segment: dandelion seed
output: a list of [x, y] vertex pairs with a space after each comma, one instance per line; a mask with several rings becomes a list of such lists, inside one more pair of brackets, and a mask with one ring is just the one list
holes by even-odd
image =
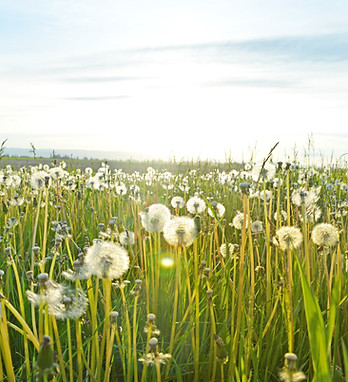
[[[46, 171], [39, 171], [32, 174], [29, 180], [30, 186], [31, 186], [33, 190], [38, 190], [42, 189], [46, 187], [46, 183], [45, 178], [48, 177], [51, 179]], [[49, 182], [50, 184], [50, 179]]]
[[152, 204], [148, 209], [147, 213], [141, 213], [141, 221], [143, 226], [147, 232], [158, 232], [162, 231], [165, 225], [170, 218], [170, 213], [169, 208], [162, 204]]
[[189, 246], [193, 243], [196, 236], [198, 232], [194, 219], [187, 217], [175, 217], [168, 221], [163, 230], [164, 237], [168, 244], [175, 246], [185, 246], [185, 247]]
[[264, 229], [263, 224], [263, 222], [258, 220], [257, 221], [253, 221], [251, 224], [251, 231], [254, 233], [258, 234], [262, 233]]
[[306, 208], [315, 204], [319, 198], [320, 191], [320, 187], [316, 188], [315, 187], [308, 190], [304, 188], [298, 188], [300, 189], [294, 191], [292, 194], [291, 198], [293, 203], [298, 206], [304, 205]]
[[58, 304], [54, 305], [50, 305], [48, 310], [49, 314], [54, 315], [58, 319], [74, 319], [72, 320], [78, 319], [85, 314], [87, 308], [88, 300], [83, 290], [79, 288], [77, 289], [72, 289], [65, 287], [62, 291], [63, 297]]
[[[244, 218], [244, 214], [240, 212], [238, 212], [236, 216], [234, 218], [232, 222], [232, 224], [236, 229], [241, 230], [243, 229]], [[248, 228], [249, 222], [249, 218], [246, 214], [246, 228]]]
[[263, 163], [259, 163], [254, 166], [251, 172], [251, 175], [254, 181], [256, 181], [260, 179], [266, 182], [270, 181], [275, 175], [276, 173], [276, 167], [270, 163], [266, 162], [263, 167]]
[[[281, 210], [280, 213], [279, 219], [284, 222], [287, 221], [287, 212], [283, 210]], [[274, 214], [274, 219], [277, 220], [278, 220], [278, 214], [276, 211]]]
[[134, 245], [135, 239], [135, 237], [134, 232], [126, 230], [120, 233], [119, 238], [120, 244], [126, 247]]
[[53, 180], [54, 179], [57, 180], [57, 179], [61, 179], [67, 175], [68, 174], [67, 172], [62, 169], [64, 168], [58, 167], [54, 167], [48, 170], [49, 174]]
[[[221, 203], [213, 202], [211, 204], [212, 209], [210, 208], [208, 209], [208, 213], [211, 217], [215, 217], [213, 212], [214, 210], [215, 214], [218, 218], [224, 217], [223, 216], [225, 213], [225, 208]], [[213, 211], [212, 210], [213, 208]]]
[[[239, 257], [237, 256], [236, 256], [235, 251], [238, 250], [239, 246], [236, 244], [228, 243], [228, 253], [230, 258], [232, 259], [236, 257], [237, 258]], [[223, 243], [220, 247], [220, 252], [223, 257], [226, 258], [227, 254], [227, 247], [226, 243]]]
[[95, 275], [100, 278], [118, 279], [129, 269], [129, 257], [127, 251], [120, 245], [116, 243], [95, 239], [93, 245], [87, 249], [87, 252], [84, 261], [84, 266], [86, 275]]
[[312, 239], [314, 243], [320, 246], [332, 247], [337, 245], [339, 236], [337, 228], [330, 224], [324, 223], [322, 223], [317, 225], [313, 228], [312, 235]]
[[180, 196], [174, 196], [171, 201], [171, 204], [173, 208], [175, 208], [179, 209], [183, 207], [184, 207], [185, 203], [185, 200]]
[[187, 202], [187, 206], [186, 204], [187, 209], [190, 213], [194, 215], [199, 214], [205, 211], [206, 207], [206, 205], [205, 201], [197, 196], [193, 196], [195, 197], [191, 197]]
[[283, 250], [289, 250], [298, 248], [301, 244], [303, 240], [303, 237], [301, 232], [299, 228], [293, 227], [280, 227], [276, 232], [276, 236], [279, 247]]

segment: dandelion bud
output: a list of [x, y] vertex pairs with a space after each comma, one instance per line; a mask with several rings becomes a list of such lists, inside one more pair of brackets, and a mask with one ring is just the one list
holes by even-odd
[[292, 353], [287, 353], [284, 355], [285, 361], [285, 366], [289, 369], [287, 370], [292, 371], [296, 370], [296, 364], [297, 358], [296, 354]]
[[103, 232], [104, 231], [104, 227], [105, 227], [104, 223], [99, 223], [98, 225], [99, 231]]
[[62, 301], [65, 306], [68, 306], [72, 304], [72, 300], [71, 298], [66, 296], [66, 297], [63, 298], [63, 301]]
[[227, 353], [225, 349], [223, 340], [218, 335], [214, 334], [214, 339], [217, 346], [217, 350], [216, 355], [217, 361], [222, 363], [225, 364], [228, 362], [228, 357]]
[[211, 269], [207, 267], [207, 269], [206, 267], [203, 271], [203, 277], [208, 278], [210, 277]]
[[4, 277], [4, 271], [0, 269], [0, 283], [2, 280], [3, 275]]
[[199, 267], [199, 270], [202, 271], [205, 269], [207, 262], [204, 260], [202, 260]]
[[149, 340], [150, 352], [153, 353], [157, 353], [157, 348], [158, 342], [157, 338], [153, 337]]
[[115, 325], [117, 323], [117, 319], [119, 315], [120, 314], [116, 311], [112, 311], [114, 312], [110, 312], [109, 316], [110, 318], [110, 323]]
[[243, 194], [248, 195], [250, 186], [250, 183], [245, 182], [241, 182], [239, 186]]
[[[42, 340], [42, 341], [39, 353], [37, 359], [36, 365], [35, 365], [37, 370], [36, 373], [38, 380], [42, 378], [42, 380], [51, 380], [50, 376], [52, 376], [54, 364], [54, 356], [53, 351], [50, 345], [50, 337], [48, 336], [44, 336]], [[43, 377], [46, 376], [46, 378]]]
[[80, 260], [76, 260], [73, 262], [73, 266], [75, 270], [80, 268], [81, 267], [81, 263]]
[[42, 288], [48, 280], [48, 274], [46, 273], [42, 273], [40, 274], [39, 274], [37, 278], [39, 283]]
[[206, 291], [208, 300], [208, 304], [212, 304], [213, 302], [212, 297], [213, 291], [214, 290], [210, 289]]
[[155, 314], [151, 313], [147, 315], [147, 318], [149, 322], [154, 323], [155, 318], [156, 318]]
[[33, 282], [33, 271], [31, 270], [26, 272], [26, 277], [29, 283]]
[[39, 255], [38, 254], [40, 250], [40, 247], [39, 246], [35, 246], [32, 248], [32, 252], [33, 251], [35, 255]]

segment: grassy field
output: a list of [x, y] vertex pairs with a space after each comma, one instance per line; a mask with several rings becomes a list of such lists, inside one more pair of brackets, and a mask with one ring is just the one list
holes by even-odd
[[17, 164], [4, 157], [0, 171], [1, 223], [0, 254], [0, 381], [7, 381], [271, 381], [348, 381], [348, 249], [347, 244], [348, 180], [347, 163], [320, 167], [295, 163], [247, 163], [242, 166], [201, 163], [171, 164], [137, 164], [128, 163], [125, 167], [102, 163], [37, 161]]

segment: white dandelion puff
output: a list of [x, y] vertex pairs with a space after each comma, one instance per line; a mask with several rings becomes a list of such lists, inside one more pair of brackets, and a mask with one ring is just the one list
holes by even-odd
[[163, 231], [164, 237], [168, 244], [175, 246], [189, 246], [193, 243], [196, 236], [198, 232], [194, 219], [185, 216], [183, 217], [175, 217], [167, 222], [165, 226]]

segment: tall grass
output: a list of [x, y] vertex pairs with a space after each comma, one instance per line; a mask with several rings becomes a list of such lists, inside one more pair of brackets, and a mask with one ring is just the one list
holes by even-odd
[[[43, 184], [34, 190], [33, 176], [42, 170], [38, 166], [17, 171], [4, 167], [0, 172], [0, 193], [2, 201], [0, 255], [0, 381], [56, 380], [66, 381], [281, 381], [280, 371], [285, 369], [284, 354], [289, 352], [297, 354], [296, 370], [301, 370], [310, 381], [348, 381], [348, 322], [347, 303], [348, 267], [347, 228], [347, 165], [323, 167], [276, 164], [271, 179], [253, 174], [252, 168], [224, 171], [212, 168], [201, 168], [198, 164], [190, 170], [174, 173], [149, 169], [144, 173], [112, 171], [104, 164], [97, 173], [52, 167], [44, 169]], [[118, 281], [91, 275], [86, 279], [65, 278], [64, 272], [77, 271], [94, 239], [119, 242], [121, 232], [134, 232], [134, 242], [125, 245], [130, 261], [128, 270]], [[170, 208], [172, 216], [192, 216], [198, 231], [192, 246], [170, 246], [160, 232], [146, 232], [139, 214], [153, 203], [161, 203]], [[43, 298], [37, 308], [29, 301], [27, 291], [43, 295], [49, 286], [66, 285], [78, 296], [82, 288], [88, 301], [85, 313], [77, 318], [56, 317]], [[320, 222], [331, 223], [339, 232], [337, 245], [328, 247], [316, 245], [312, 240], [312, 230]], [[295, 248], [283, 250], [276, 241], [278, 228], [291, 225], [300, 229], [304, 240]], [[207, 204], [204, 212], [192, 215], [186, 208], [171, 207], [172, 196], [182, 196], [186, 203], [195, 194]], [[299, 189], [316, 191], [317, 199], [311, 204], [296, 204], [293, 196]], [[55, 354], [45, 371], [40, 368], [44, 354]], [[215, 201], [224, 205], [225, 211], [222, 217], [214, 211]], [[255, 233], [251, 221], [262, 221], [263, 230]], [[233, 221], [239, 211], [244, 221], [238, 227]], [[49, 284], [40, 285], [41, 274], [46, 274]], [[269, 162], [270, 156], [262, 164], [261, 173]], [[314, 206], [322, 212], [313, 215]]]

